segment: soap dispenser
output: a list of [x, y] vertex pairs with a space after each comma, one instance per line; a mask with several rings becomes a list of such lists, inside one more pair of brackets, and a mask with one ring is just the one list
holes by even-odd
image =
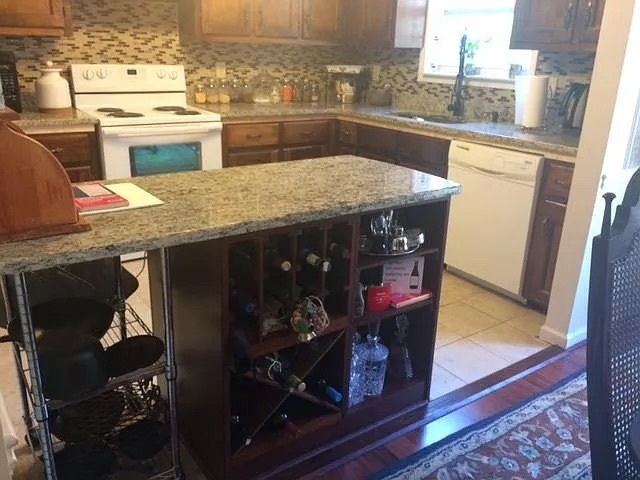
[[64, 68], [55, 67], [52, 61], [47, 61], [45, 66], [40, 69], [41, 77], [35, 81], [37, 105], [40, 112], [57, 112], [70, 110], [72, 106], [68, 81], [59, 74]]

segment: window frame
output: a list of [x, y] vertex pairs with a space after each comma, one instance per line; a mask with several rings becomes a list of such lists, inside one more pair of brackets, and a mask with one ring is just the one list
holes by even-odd
[[[427, 52], [427, 40], [429, 37], [428, 24], [430, 2], [427, 2], [423, 43], [420, 53], [418, 68], [417, 81], [421, 83], [434, 83], [451, 85], [455, 84], [456, 75], [435, 73], [425, 73], [425, 67]], [[515, 90], [515, 78], [499, 78], [493, 77], [471, 76], [465, 75], [465, 85], [510, 90]], [[535, 74], [539, 55], [539, 51], [532, 49], [531, 61], [529, 68], [530, 74]]]

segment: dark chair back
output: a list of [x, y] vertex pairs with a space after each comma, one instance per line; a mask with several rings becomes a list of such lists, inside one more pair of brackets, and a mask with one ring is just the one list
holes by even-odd
[[633, 176], [627, 186], [623, 201], [617, 208], [615, 218], [611, 225], [611, 204], [616, 195], [605, 193], [606, 207], [601, 234], [593, 238], [589, 300], [587, 340], [587, 372], [590, 439], [593, 480], [640, 480], [640, 469], [632, 452], [629, 439], [629, 427], [633, 419], [640, 411], [640, 206], [638, 202], [640, 195], [640, 169]]

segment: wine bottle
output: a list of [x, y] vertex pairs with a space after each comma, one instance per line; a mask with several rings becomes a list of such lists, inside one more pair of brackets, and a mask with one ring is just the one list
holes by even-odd
[[331, 268], [331, 264], [329, 260], [323, 259], [320, 255], [309, 248], [303, 248], [300, 253], [300, 257], [302, 261], [309, 265], [320, 269], [324, 272], [328, 272]]
[[273, 431], [284, 430], [292, 437], [297, 439], [302, 435], [302, 431], [291, 421], [287, 413], [283, 412], [278, 412], [269, 419], [268, 424], [269, 429]]
[[275, 248], [267, 248], [265, 251], [265, 259], [266, 265], [272, 268], [286, 272], [291, 271], [292, 265], [290, 261], [283, 258]]
[[296, 390], [302, 393], [306, 388], [306, 383], [294, 374], [288, 362], [283, 358], [275, 354], [272, 356], [268, 355], [260, 358], [256, 362], [256, 369], [258, 373], [270, 379], [276, 381], [281, 387], [291, 391]]
[[316, 381], [316, 390], [326, 397], [332, 402], [336, 404], [341, 404], [343, 397], [342, 393], [330, 385], [324, 379], [320, 379]]
[[348, 249], [339, 243], [334, 241], [330, 241], [328, 245], [328, 253], [331, 258], [335, 259], [348, 260], [350, 257], [350, 253]]
[[231, 443], [233, 450], [238, 450], [240, 447], [249, 445], [251, 442], [251, 438], [247, 436], [247, 431], [245, 423], [240, 415], [234, 415], [232, 414], [230, 419]]
[[414, 265], [410, 275], [409, 282], [409, 288], [412, 290], [417, 290], [419, 287], [419, 276], [420, 278], [419, 270], [418, 266], [419, 262], [417, 259], [414, 263]]

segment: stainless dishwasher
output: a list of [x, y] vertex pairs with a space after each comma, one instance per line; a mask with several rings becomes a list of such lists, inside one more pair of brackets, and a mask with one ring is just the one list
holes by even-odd
[[449, 179], [462, 184], [462, 194], [452, 197], [445, 254], [445, 261], [449, 270], [522, 301], [522, 288], [525, 263], [538, 177], [541, 166], [542, 156], [466, 142], [453, 140], [449, 150]]

